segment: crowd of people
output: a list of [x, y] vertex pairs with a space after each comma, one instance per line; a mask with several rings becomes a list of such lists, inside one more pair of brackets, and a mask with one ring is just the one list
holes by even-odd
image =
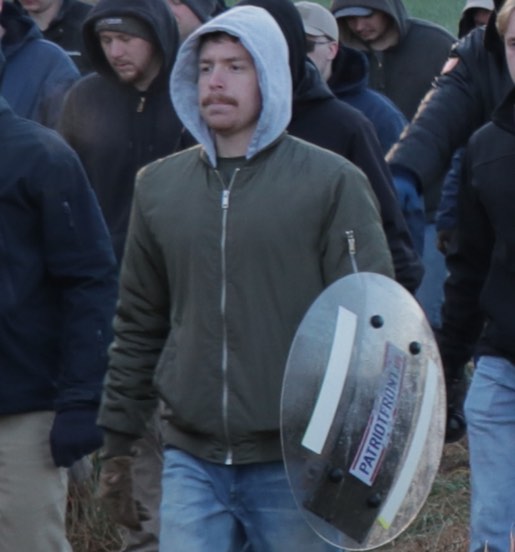
[[240, 0], [229, 6], [222, 0], [0, 0], [0, 280], [3, 290], [0, 311], [0, 552], [67, 552], [66, 511], [69, 470], [95, 452], [101, 464], [97, 494], [123, 532], [123, 552], [265, 552], [337, 550], [309, 528], [291, 496], [280, 444], [280, 395], [286, 360], [296, 329], [310, 305], [334, 281], [358, 269], [391, 277], [418, 299], [435, 334], [444, 367], [447, 405], [446, 442], [468, 437], [471, 474], [470, 552], [508, 552], [515, 516], [512, 479], [515, 444], [515, 329], [511, 319], [515, 296], [515, 224], [511, 215], [511, 170], [515, 158], [515, 0], [466, 0], [455, 35], [435, 23], [411, 17], [402, 0], [335, 0], [325, 3], [285, 0]]

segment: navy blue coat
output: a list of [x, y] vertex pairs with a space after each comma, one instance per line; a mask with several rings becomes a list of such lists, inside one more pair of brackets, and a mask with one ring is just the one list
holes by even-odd
[[349, 47], [340, 44], [338, 52], [332, 64], [332, 72], [328, 85], [337, 98], [347, 103], [364, 114], [372, 122], [384, 153], [386, 154], [389, 150], [398, 140], [402, 131], [408, 122], [403, 114], [392, 101], [382, 94], [368, 87], [368, 60], [364, 53]]
[[117, 268], [109, 236], [96, 199], [77, 156], [56, 133], [38, 124], [15, 115], [4, 99], [0, 98], [0, 248], [0, 415], [47, 410], [60, 410], [86, 404], [96, 405], [99, 401], [103, 378], [107, 365], [107, 348], [112, 336], [111, 324], [116, 296]]
[[0, 92], [18, 115], [31, 119], [53, 128], [57, 123], [65, 94], [70, 87], [80, 76], [79, 71], [64, 50], [52, 42], [43, 39], [42, 34], [35, 23], [28, 15], [24, 15], [19, 7], [11, 2], [4, 2], [0, 18], [0, 25], [6, 30], [1, 42], [5, 63], [0, 80]]

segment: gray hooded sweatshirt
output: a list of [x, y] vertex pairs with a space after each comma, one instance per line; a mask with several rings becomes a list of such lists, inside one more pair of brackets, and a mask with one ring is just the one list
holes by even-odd
[[[201, 117], [198, 107], [198, 90], [197, 81], [199, 40], [202, 35], [213, 32], [225, 32], [240, 38], [240, 42], [250, 54], [256, 66], [263, 104], [258, 124], [246, 155], [248, 159], [277, 139], [285, 130], [291, 118], [292, 85], [288, 61], [288, 49], [285, 39], [280, 40], [276, 33], [283, 34], [275, 21], [264, 9], [250, 9], [241, 7], [224, 13], [199, 29], [185, 42], [180, 50], [171, 78], [171, 94], [177, 113], [184, 125], [205, 149], [212, 165], [216, 167], [216, 156], [214, 144], [210, 131]], [[251, 30], [259, 30], [267, 39], [256, 44], [256, 36]], [[286, 64], [282, 63], [286, 55]]]
[[[128, 439], [141, 434], [156, 405], [156, 390], [164, 405], [163, 441], [210, 462], [239, 464], [280, 460], [279, 411], [282, 380], [289, 348], [297, 328], [309, 306], [330, 283], [352, 271], [351, 231], [356, 241], [355, 258], [360, 269], [393, 276], [393, 268], [374, 194], [362, 172], [342, 157], [285, 134], [290, 115], [291, 91], [288, 51], [283, 35], [273, 18], [262, 8], [250, 6], [233, 8], [199, 28], [181, 47], [171, 79], [171, 92], [179, 117], [201, 144], [146, 166], [138, 175], [128, 238], [121, 272], [119, 304], [115, 323], [115, 341], [110, 351], [110, 363], [99, 421], [107, 431], [107, 454], [123, 453]], [[262, 100], [262, 110], [244, 158], [229, 182], [218, 172], [214, 138], [199, 114], [197, 87], [199, 36], [218, 30], [236, 36], [254, 59]]]

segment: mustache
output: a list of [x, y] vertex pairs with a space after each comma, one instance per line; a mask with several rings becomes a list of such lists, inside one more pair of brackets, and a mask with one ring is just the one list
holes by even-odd
[[225, 104], [235, 106], [237, 106], [237, 101], [232, 97], [221, 94], [210, 94], [203, 99], [201, 103], [201, 107], [207, 107], [213, 104]]

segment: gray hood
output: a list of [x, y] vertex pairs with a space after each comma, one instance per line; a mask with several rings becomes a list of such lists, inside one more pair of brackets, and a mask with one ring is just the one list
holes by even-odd
[[262, 99], [262, 108], [259, 120], [246, 154], [247, 160], [257, 154], [278, 138], [285, 130], [289, 123], [291, 116], [292, 87], [290, 74], [288, 46], [281, 30], [271, 15], [264, 9], [252, 6], [242, 6], [233, 8], [212, 19], [195, 31], [181, 46], [170, 80], [171, 97], [177, 113], [186, 128], [204, 148], [212, 165], [216, 167], [216, 151], [212, 133], [200, 116], [197, 85], [199, 44], [201, 35], [216, 32], [224, 32], [238, 38], [253, 59], [256, 68]]

